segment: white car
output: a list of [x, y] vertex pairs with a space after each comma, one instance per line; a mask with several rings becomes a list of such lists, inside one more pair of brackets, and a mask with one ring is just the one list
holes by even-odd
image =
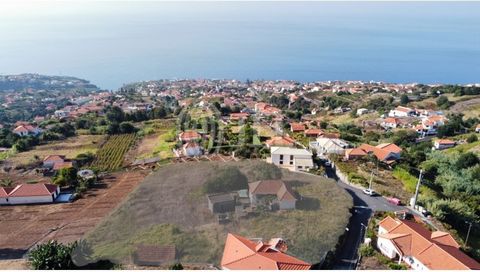
[[363, 193], [370, 196], [375, 196], [377, 194], [374, 190], [370, 189], [365, 189], [364, 188]]

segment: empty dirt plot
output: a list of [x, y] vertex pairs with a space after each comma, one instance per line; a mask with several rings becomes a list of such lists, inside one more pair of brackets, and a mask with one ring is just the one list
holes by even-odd
[[0, 206], [0, 258], [12, 258], [19, 257], [34, 244], [52, 239], [55, 239], [61, 242], [70, 242], [82, 238], [86, 232], [92, 229], [100, 220], [111, 212], [124, 198], [129, 193], [141, 182], [146, 175], [146, 172], [134, 171], [136, 172], [123, 172], [115, 173], [110, 176], [105, 178], [96, 188], [92, 188], [84, 197], [72, 203], [43, 205]]
[[[282, 171], [274, 166], [259, 160], [225, 162], [206, 161], [175, 163], [163, 167], [153, 173], [130, 195], [126, 201], [91, 232], [87, 235], [86, 239], [93, 249], [95, 258], [104, 259], [120, 262], [128, 262], [136, 244], [163, 245], [176, 245], [181, 263], [219, 263], [227, 232], [231, 232], [250, 237], [261, 237], [266, 238], [281, 237], [287, 240], [289, 253], [310, 262], [319, 262], [329, 250], [333, 250], [349, 219], [349, 209], [352, 205], [352, 198], [332, 181], [318, 176]], [[298, 210], [271, 212], [260, 210], [245, 217], [232, 215], [230, 223], [220, 224], [208, 208], [206, 195], [203, 190], [203, 184], [216, 176], [226, 168], [230, 171], [235, 168], [242, 173], [237, 176], [252, 182], [263, 179], [275, 179], [280, 178], [292, 186], [303, 197], [297, 206]]]

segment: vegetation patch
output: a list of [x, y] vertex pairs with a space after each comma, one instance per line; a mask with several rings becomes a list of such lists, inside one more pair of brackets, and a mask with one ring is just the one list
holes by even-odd
[[123, 134], [119, 135], [114, 135], [109, 137], [108, 139], [97, 153], [96, 159], [92, 162], [91, 167], [97, 170], [102, 171], [109, 171], [117, 169], [121, 167], [123, 163], [124, 156], [129, 149], [135, 141], [135, 134]]
[[[180, 262], [210, 262], [217, 265], [220, 261], [225, 239], [228, 232], [236, 233], [248, 237], [261, 237], [265, 239], [280, 237], [286, 239], [289, 246], [289, 253], [307, 261], [315, 263], [320, 261], [328, 251], [333, 250], [348, 223], [352, 199], [343, 189], [333, 184], [327, 179], [311, 175], [284, 171], [258, 160], [236, 162], [195, 162], [169, 165], [161, 168], [146, 178], [121, 206], [102, 222], [87, 238], [92, 247], [96, 257], [102, 259], [128, 260], [132, 251], [138, 243], [147, 243], [153, 245], [161, 245], [174, 244], [179, 250]], [[206, 183], [217, 183], [221, 178], [230, 179], [229, 172], [236, 172], [241, 180], [252, 182], [262, 179], [280, 178], [287, 183], [307, 201], [302, 202], [297, 210], [273, 212], [257, 211], [247, 217], [243, 217], [233, 214], [229, 215], [231, 222], [224, 225], [219, 224], [216, 217], [208, 208], [206, 195], [203, 190]], [[237, 189], [237, 183], [230, 189]], [[242, 189], [246, 184], [242, 181]]]

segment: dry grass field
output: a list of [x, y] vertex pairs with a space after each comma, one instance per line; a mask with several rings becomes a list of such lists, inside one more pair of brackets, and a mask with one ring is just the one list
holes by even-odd
[[89, 152], [95, 153], [104, 141], [105, 136], [101, 135], [78, 135], [80, 136], [71, 137], [61, 141], [55, 141], [51, 143], [44, 145], [37, 146], [33, 149], [29, 151], [18, 153], [8, 158], [7, 162], [15, 165], [26, 164], [33, 162], [36, 155], [39, 159], [42, 159], [48, 155], [54, 154], [63, 155], [67, 156], [67, 158], [71, 159], [75, 158], [78, 154]]
[[119, 208], [108, 217], [92, 232], [88, 234], [87, 241], [93, 246], [95, 258], [106, 258], [119, 262], [129, 262], [131, 254], [137, 244], [169, 245], [174, 244], [179, 252], [181, 263], [194, 263], [203, 262], [217, 264], [219, 263], [227, 232], [237, 233], [249, 237], [261, 237], [265, 238], [280, 237], [286, 239], [289, 245], [289, 253], [311, 262], [318, 262], [328, 250], [333, 250], [350, 217], [349, 209], [352, 205], [352, 199], [344, 190], [337, 186], [330, 180], [312, 175], [282, 171], [282, 180], [292, 185], [306, 199], [299, 205], [300, 209], [291, 211], [261, 212], [246, 218], [235, 217], [229, 224], [219, 225], [212, 213], [208, 210], [206, 197], [201, 190], [203, 184], [217, 173], [222, 167], [231, 166], [236, 167], [252, 182], [268, 176], [260, 177], [261, 169], [267, 168], [264, 162], [256, 160], [236, 162], [190, 162], [165, 166], [149, 176], [128, 198]]

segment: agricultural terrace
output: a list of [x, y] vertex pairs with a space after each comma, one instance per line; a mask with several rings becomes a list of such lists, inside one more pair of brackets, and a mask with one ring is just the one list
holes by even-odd
[[188, 112], [192, 118], [193, 119], [200, 119], [206, 117], [211, 117], [215, 114], [213, 112], [210, 108], [204, 107], [194, 107], [188, 110], [190, 111]]
[[141, 131], [141, 136], [143, 133], [143, 138], [139, 141], [137, 146], [134, 152], [134, 157], [137, 159], [150, 158], [156, 156], [160, 156], [161, 159], [166, 159], [174, 157], [172, 150], [174, 148], [176, 141], [176, 128], [175, 119], [161, 119], [157, 120], [153, 120], [144, 122], [143, 127]]
[[[314, 263], [321, 261], [327, 252], [334, 249], [348, 222], [350, 215], [349, 210], [352, 206], [352, 199], [344, 190], [336, 185], [332, 180], [313, 175], [283, 171], [272, 165], [258, 160], [222, 163], [216, 162], [198, 162], [166, 165], [147, 177], [122, 205], [101, 223], [85, 239], [92, 246], [95, 258], [108, 259], [119, 262], [131, 262], [130, 257], [137, 244], [162, 245], [175, 245], [182, 263], [208, 263], [219, 264], [227, 232], [232, 232], [248, 237], [260, 237], [264, 238], [281, 237], [287, 240], [290, 254]], [[235, 183], [253, 182], [259, 180], [280, 178], [289, 184], [304, 197], [297, 204], [297, 210], [272, 212], [259, 210], [246, 217], [231, 215], [231, 223], [220, 225], [207, 206], [206, 192], [212, 183], [227, 181]], [[222, 185], [216, 188], [226, 188]]]
[[129, 149], [134, 143], [136, 138], [135, 134], [123, 134], [117, 135], [109, 136], [107, 140], [97, 152], [95, 160], [92, 162], [91, 167], [98, 170], [103, 171], [110, 171], [115, 170], [121, 167], [124, 160], [124, 156]]
[[106, 137], [102, 135], [79, 135], [81, 136], [70, 137], [61, 141], [54, 141], [48, 144], [36, 146], [35, 148], [29, 151], [14, 154], [8, 158], [8, 163], [11, 163], [15, 165], [22, 165], [34, 162], [38, 159], [42, 160], [46, 156], [54, 154], [65, 155], [69, 159], [74, 159], [78, 155], [84, 153], [96, 153], [99, 148], [103, 143]]

